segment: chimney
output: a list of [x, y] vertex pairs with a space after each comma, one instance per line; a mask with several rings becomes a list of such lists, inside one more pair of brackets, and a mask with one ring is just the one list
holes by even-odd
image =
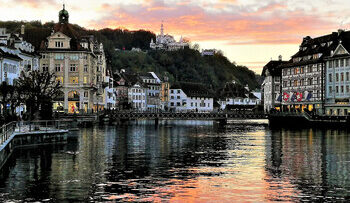
[[21, 28], [21, 35], [24, 36], [25, 32], [25, 25], [22, 25]]
[[278, 61], [282, 61], [282, 55], [279, 55], [278, 59], [280, 60]]

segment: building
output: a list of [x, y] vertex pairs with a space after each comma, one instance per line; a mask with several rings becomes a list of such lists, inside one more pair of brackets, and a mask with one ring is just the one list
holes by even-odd
[[14, 54], [21, 58], [22, 60], [20, 64], [20, 73], [25, 73], [29, 72], [33, 70], [38, 70], [39, 68], [39, 55], [35, 53], [35, 47], [31, 44], [25, 41], [22, 36], [24, 35], [25, 29], [24, 25], [22, 25], [20, 34], [8, 33], [6, 28], [0, 28], [0, 49], [8, 53]]
[[350, 31], [339, 30], [337, 34], [337, 40], [333, 40], [334, 45], [335, 49], [331, 51], [329, 57], [325, 57], [326, 63], [326, 86], [325, 90], [326, 92], [325, 113], [328, 115], [338, 115], [336, 116], [348, 115], [350, 111], [350, 53]]
[[298, 111], [302, 112], [306, 110], [320, 114], [324, 114], [325, 96], [325, 57], [329, 56], [331, 51], [337, 47], [337, 43], [338, 33], [332, 33], [332, 34], [315, 38], [312, 38], [308, 36], [304, 38], [297, 53], [293, 56], [289, 63], [283, 64], [281, 65], [282, 71], [282, 111]]
[[[248, 86], [243, 86], [236, 82], [237, 81], [233, 81], [230, 83], [226, 83], [224, 87], [218, 91], [218, 98], [217, 102], [219, 105], [219, 109], [222, 110], [243, 109], [252, 109], [261, 104], [261, 99], [258, 98], [259, 94], [258, 93], [254, 93], [249, 90]], [[257, 96], [254, 95], [256, 94]]]
[[264, 79], [262, 86], [262, 96], [264, 108], [264, 112], [268, 112], [272, 109], [280, 110], [281, 106], [282, 98], [282, 86], [281, 82], [282, 76], [282, 68], [279, 66], [282, 64], [288, 63], [288, 61], [282, 61], [282, 57], [280, 55], [279, 60], [276, 61], [272, 60], [263, 67], [262, 76]]
[[62, 97], [58, 99], [54, 102], [54, 110], [63, 110], [68, 113], [87, 113], [96, 112], [104, 109], [105, 103], [104, 98], [106, 63], [102, 44], [97, 43], [92, 36], [81, 36], [75, 31], [73, 26], [69, 22], [69, 13], [64, 7], [59, 13], [59, 22], [54, 25], [53, 33], [42, 42], [38, 52], [41, 54], [40, 67], [40, 71], [49, 71], [55, 73], [57, 80], [63, 85], [62, 93]]
[[202, 56], [214, 56], [217, 52], [217, 50], [215, 49], [203, 49], [201, 53]]
[[20, 66], [22, 60], [18, 55], [9, 53], [4, 51], [1, 48], [0, 50], [0, 71], [1, 83], [6, 82], [7, 84], [12, 85], [14, 84], [15, 80], [19, 78], [21, 69]]
[[148, 112], [149, 111], [159, 111], [161, 108], [160, 96], [161, 88], [161, 81], [157, 75], [153, 72], [151, 72], [142, 74], [139, 75], [144, 84], [147, 86], [146, 103]]
[[104, 92], [105, 104], [105, 109], [110, 110], [115, 110], [116, 108], [116, 103], [117, 97], [116, 99], [117, 91], [114, 85], [115, 85], [115, 83], [112, 75], [110, 70], [107, 70], [107, 73], [105, 79], [105, 83], [107, 84]]
[[151, 40], [150, 47], [152, 49], [159, 50], [176, 51], [174, 50], [184, 49], [184, 48], [189, 46], [189, 44], [185, 42], [184, 41], [182, 37], [180, 39], [177, 43], [173, 36], [166, 34], [164, 34], [164, 27], [162, 22], [161, 27], [160, 34], [156, 36], [156, 38], [155, 43], [153, 39]]
[[161, 84], [160, 100], [161, 106], [161, 110], [168, 111], [169, 109], [169, 99], [170, 87], [170, 83], [168, 81], [168, 77], [164, 77]]
[[214, 97], [213, 93], [209, 90], [204, 85], [195, 83], [182, 82], [172, 85], [170, 88], [170, 94], [169, 105], [170, 111], [181, 112], [212, 112], [213, 110]]

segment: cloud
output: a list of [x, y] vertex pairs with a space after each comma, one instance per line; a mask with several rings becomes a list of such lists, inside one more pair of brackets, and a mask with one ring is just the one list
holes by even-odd
[[126, 27], [132, 29], [148, 29], [158, 32], [160, 23], [164, 19], [166, 32], [176, 35], [183, 35], [189, 38], [193, 41], [210, 41], [225, 40], [229, 45], [256, 44], [292, 44], [299, 43], [302, 37], [311, 33], [322, 33], [326, 32], [334, 27], [333, 23], [316, 15], [300, 11], [294, 11], [288, 8], [286, 4], [275, 2], [271, 2], [253, 10], [248, 11], [246, 7], [240, 8], [236, 1], [221, 0], [215, 3], [230, 4], [230, 10], [236, 10], [234, 13], [224, 11], [219, 13], [208, 11], [203, 7], [203, 3], [194, 4], [190, 2], [186, 4], [168, 4], [162, 1], [154, 0], [135, 8], [126, 5], [116, 7], [108, 6], [110, 10], [110, 14], [94, 21], [90, 21], [89, 26], [98, 28], [109, 27]]

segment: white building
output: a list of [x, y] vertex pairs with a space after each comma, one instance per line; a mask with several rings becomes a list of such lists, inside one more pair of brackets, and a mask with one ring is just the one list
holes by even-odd
[[108, 73], [105, 78], [105, 82], [107, 85], [105, 89], [105, 96], [104, 94], [105, 102], [105, 109], [110, 110], [114, 110], [116, 107], [116, 88], [114, 86], [114, 80], [110, 73]]
[[148, 111], [157, 111], [161, 109], [161, 102], [160, 98], [161, 86], [161, 81], [157, 75], [153, 72], [148, 72], [150, 73], [140, 74], [140, 77], [143, 82], [147, 87], [147, 92], [146, 96], [147, 108]]
[[6, 52], [4, 52], [1, 48], [0, 51], [0, 71], [1, 83], [4, 82], [5, 82], [10, 85], [13, 85], [15, 80], [19, 78], [21, 67], [20, 69], [20, 64], [22, 60], [19, 56]]
[[209, 112], [213, 111], [213, 105], [214, 101], [213, 99], [213, 95], [207, 88], [200, 84], [190, 83], [180, 83], [174, 85], [170, 88], [169, 101], [169, 105], [170, 111], [181, 112]]
[[281, 55], [278, 61], [274, 61], [272, 60], [264, 66], [262, 74], [263, 78], [264, 76], [264, 81], [262, 85], [263, 102], [264, 106], [264, 112], [268, 112], [272, 109], [276, 109], [276, 108], [280, 110], [281, 106], [282, 98], [281, 89], [282, 91], [281, 77], [282, 79], [282, 69], [279, 65], [287, 63], [287, 61], [282, 61]]
[[150, 48], [152, 49], [161, 50], [165, 50], [172, 51], [182, 49], [189, 46], [189, 44], [185, 42], [184, 43], [182, 36], [179, 41], [179, 42], [176, 41], [173, 36], [166, 34], [164, 34], [164, 27], [162, 22], [161, 27], [160, 34], [156, 36], [156, 40], [155, 43], [153, 39], [152, 39], [150, 44]]

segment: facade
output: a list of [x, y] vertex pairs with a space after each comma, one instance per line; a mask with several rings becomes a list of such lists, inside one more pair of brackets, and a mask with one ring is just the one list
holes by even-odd
[[330, 56], [326, 58], [326, 89], [326, 96], [325, 113], [328, 115], [334, 115], [339, 116], [348, 115], [350, 111], [350, 53], [349, 55], [350, 47], [350, 32], [340, 32], [339, 35], [339, 43], [336, 49], [332, 52]]
[[152, 39], [150, 44], [150, 48], [152, 49], [161, 50], [173, 51], [181, 49], [185, 49], [184, 48], [189, 46], [189, 44], [183, 41], [183, 38], [181, 37], [179, 42], [176, 42], [176, 41], [173, 36], [166, 34], [164, 34], [164, 27], [162, 23], [161, 26], [160, 34], [156, 36], [156, 40], [155, 43], [153, 39]]
[[158, 77], [154, 72], [148, 72], [150, 73], [140, 74], [140, 77], [143, 83], [146, 84], [147, 88], [146, 100], [147, 104], [147, 110], [150, 111], [159, 111], [161, 108], [160, 96], [161, 86], [161, 81]]
[[161, 84], [160, 100], [161, 106], [161, 110], [166, 111], [170, 110], [169, 109], [169, 100], [170, 96], [169, 98], [170, 88], [170, 83], [168, 82], [168, 78], [166, 77], [165, 76]]
[[96, 112], [104, 109], [105, 104], [104, 91], [106, 67], [106, 64], [102, 45], [94, 41], [93, 36], [82, 37], [74, 30], [72, 25], [69, 22], [69, 14], [64, 8], [59, 13], [59, 23], [56, 24], [52, 33], [46, 40], [42, 42], [39, 51], [41, 56], [40, 65], [40, 71], [49, 71], [55, 73], [57, 81], [61, 82], [63, 89], [63, 96], [54, 102], [54, 110], [59, 111], [63, 111], [67, 113], [87, 113]]
[[278, 61], [274, 61], [272, 60], [267, 64], [264, 67], [262, 73], [263, 78], [264, 76], [264, 81], [262, 85], [262, 95], [263, 99], [264, 111], [268, 113], [272, 109], [280, 110], [282, 99], [281, 91], [282, 89], [281, 79], [282, 77], [282, 69], [279, 65], [287, 63], [287, 61], [282, 61], [282, 57], [280, 56]]
[[223, 88], [219, 90], [218, 95], [219, 93], [219, 98], [217, 101], [220, 110], [229, 110], [238, 108], [241, 109], [251, 109], [261, 104], [261, 99], [258, 98], [259, 94], [260, 93], [256, 93], [257, 95], [256, 97], [255, 94], [249, 90], [248, 86], [245, 87], [241, 85], [234, 81], [230, 82], [232, 83], [225, 83], [227, 84]]
[[0, 75], [1, 79], [0, 83], [5, 82], [10, 85], [13, 85], [16, 79], [18, 79], [20, 75], [21, 70], [20, 65], [22, 61], [22, 59], [17, 55], [6, 52], [4, 52], [1, 48], [0, 50]]
[[324, 58], [329, 55], [330, 51], [335, 49], [337, 36], [337, 32], [332, 34], [312, 39], [310, 36], [304, 38], [299, 50], [292, 58], [289, 63], [281, 65], [282, 69], [282, 111], [297, 111], [302, 112], [306, 110], [320, 114], [324, 114], [325, 90], [325, 65]]
[[116, 94], [116, 89], [114, 86], [114, 80], [109, 71], [108, 70], [105, 79], [105, 83], [107, 84], [104, 92], [105, 104], [105, 109], [110, 110], [114, 110], [116, 107], [116, 99], [117, 101]]
[[213, 95], [206, 87], [200, 84], [192, 83], [186, 83], [182, 82], [184, 83], [179, 83], [171, 86], [170, 91], [169, 105], [170, 111], [181, 112], [212, 112], [214, 108], [213, 106], [214, 102]]

